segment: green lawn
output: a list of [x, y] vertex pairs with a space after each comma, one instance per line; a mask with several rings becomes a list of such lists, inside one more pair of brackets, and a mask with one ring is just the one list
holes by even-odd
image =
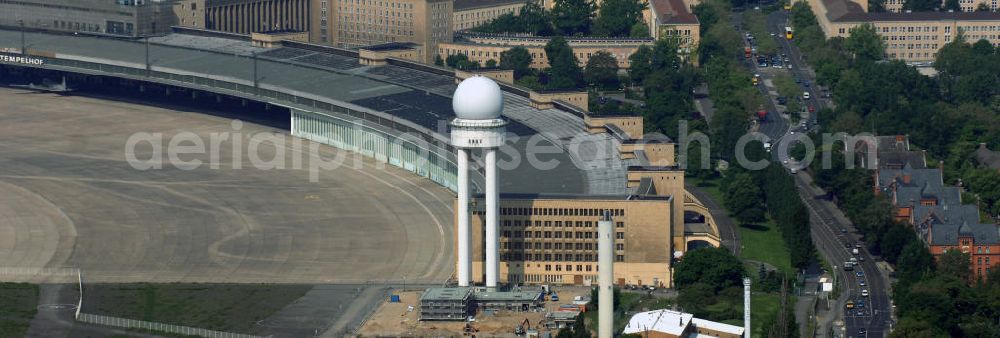
[[790, 254], [777, 228], [769, 218], [765, 223], [757, 225], [743, 225], [739, 226], [742, 247], [741, 254], [741, 259], [764, 262], [770, 264], [787, 273], [795, 274], [790, 263]]
[[38, 287], [37, 285], [19, 283], [0, 283], [0, 337], [24, 337], [37, 311]]
[[85, 286], [86, 297], [83, 309], [89, 313], [215, 330], [228, 332], [252, 334], [257, 333], [257, 322], [268, 317], [305, 294], [312, 287], [305, 285], [204, 284], [94, 284]]
[[[769, 218], [765, 223], [759, 225], [743, 226], [738, 227], [741, 239], [741, 259], [759, 261], [770, 264], [786, 272], [794, 273], [790, 263], [789, 251], [782, 239], [779, 231]], [[705, 192], [720, 204], [724, 206], [722, 194], [718, 183], [719, 179], [705, 180], [689, 177], [693, 184]]]

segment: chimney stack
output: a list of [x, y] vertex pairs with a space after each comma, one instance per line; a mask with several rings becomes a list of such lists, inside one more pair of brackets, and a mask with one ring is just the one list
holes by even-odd
[[598, 301], [599, 305], [598, 314], [598, 338], [611, 338], [613, 335], [613, 285], [612, 281], [613, 275], [613, 224], [610, 212], [605, 210], [598, 223], [598, 286], [599, 290], [598, 295]]
[[744, 337], [747, 338], [751, 337], [751, 296], [751, 278], [743, 278], [744, 292]]

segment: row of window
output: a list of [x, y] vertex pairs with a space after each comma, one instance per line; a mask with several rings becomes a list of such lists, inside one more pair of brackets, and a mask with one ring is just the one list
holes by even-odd
[[[598, 258], [596, 254], [555, 254], [547, 253], [543, 254], [539, 253], [525, 253], [516, 251], [514, 252], [501, 252], [500, 257], [501, 261], [508, 262], [566, 262], [596, 262]], [[625, 254], [619, 254], [615, 255], [615, 262], [624, 262]]]
[[[502, 220], [501, 225], [505, 227], [528, 227], [532, 226], [532, 220]], [[565, 221], [565, 226], [568, 227], [579, 227], [592, 227], [596, 226], [598, 222], [592, 221]], [[534, 220], [534, 227], [563, 227], [564, 221], [550, 221]], [[616, 228], [624, 228], [624, 222], [615, 222]], [[524, 236], [527, 237], [531, 237], [530, 234]], [[539, 237], [536, 232], [536, 237]]]
[[338, 3], [346, 4], [350, 4], [372, 6], [377, 6], [386, 8], [405, 9], [413, 9], [413, 3], [405, 3], [397, 1], [383, 1], [361, 0], [337, 0]]
[[931, 49], [938, 50], [938, 44], [897, 44], [893, 43], [886, 46], [888, 50], [889, 49], [902, 49], [904, 48], [909, 50], [916, 49]]
[[[508, 231], [501, 231], [501, 238], [563, 238], [570, 239], [574, 238], [579, 239], [594, 239], [598, 238], [598, 232], [564, 231], [523, 231]], [[624, 239], [624, 232], [615, 232], [616, 239]]]
[[517, 215], [532, 216], [536, 215], [545, 216], [601, 216], [603, 211], [610, 211], [613, 216], [624, 216], [624, 209], [618, 209], [566, 208], [510, 208], [500, 207], [500, 215]]
[[897, 58], [913, 59], [916, 58], [924, 58], [924, 59], [936, 57], [936, 53], [930, 53], [927, 52], [923, 53], [888, 53], [887, 56], [894, 59]]
[[[572, 250], [589, 251], [597, 249], [597, 243], [583, 243], [541, 242], [501, 242], [501, 250], [519, 250], [523, 249], [530, 250]], [[624, 243], [616, 243], [616, 251], [624, 251]]]

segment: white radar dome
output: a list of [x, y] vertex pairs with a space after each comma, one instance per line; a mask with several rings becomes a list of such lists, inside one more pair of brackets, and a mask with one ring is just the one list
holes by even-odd
[[463, 80], [458, 86], [454, 93], [452, 103], [454, 112], [458, 118], [470, 120], [487, 120], [496, 119], [500, 117], [503, 110], [503, 96], [500, 87], [492, 80], [486, 77], [477, 75]]

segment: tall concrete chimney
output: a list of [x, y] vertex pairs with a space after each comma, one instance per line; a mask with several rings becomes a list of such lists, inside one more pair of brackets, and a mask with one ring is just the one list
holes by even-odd
[[744, 292], [744, 337], [748, 338], [751, 337], [751, 282], [750, 278], [743, 278]]
[[598, 286], [599, 290], [598, 294], [599, 302], [598, 324], [599, 328], [598, 334], [598, 338], [611, 338], [613, 331], [613, 270], [613, 223], [609, 211], [604, 211], [598, 223]]

